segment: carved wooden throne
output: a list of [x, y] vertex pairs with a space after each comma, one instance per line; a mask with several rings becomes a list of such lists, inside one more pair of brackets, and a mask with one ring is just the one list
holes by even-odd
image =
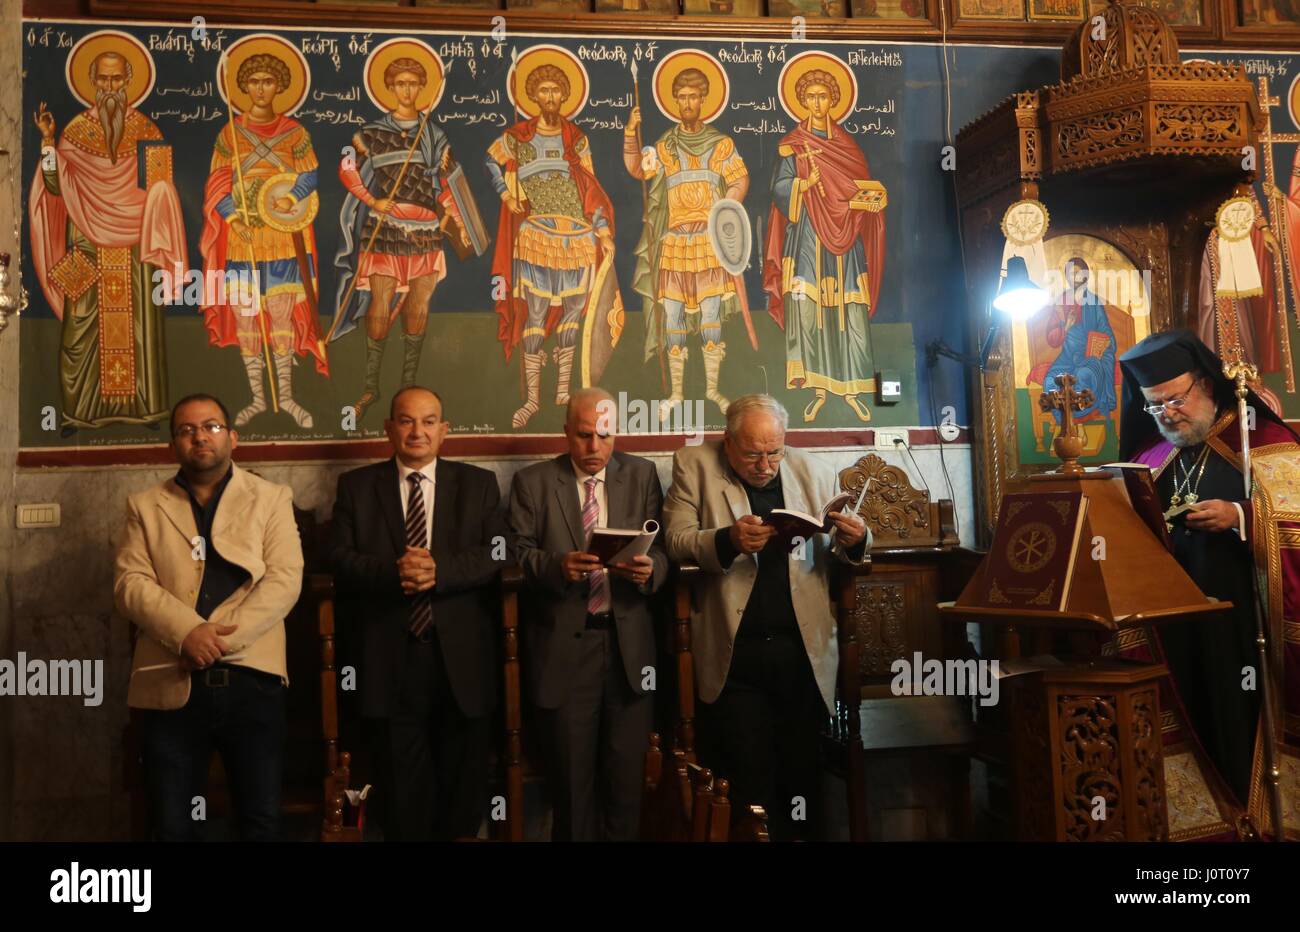
[[[873, 835], [884, 840], [965, 837], [969, 829], [969, 758], [973, 737], [968, 716], [953, 697], [897, 697], [890, 691], [891, 663], [902, 658], [911, 663], [916, 653], [935, 659], [963, 656], [967, 648], [960, 632], [941, 626], [936, 603], [956, 596], [973, 570], [979, 556], [959, 548], [952, 501], [932, 502], [928, 491], [915, 488], [905, 471], [870, 453], [839, 473], [841, 489], [856, 494], [867, 488], [859, 513], [873, 534], [871, 573], [852, 576], [850, 591], [841, 596], [840, 643], [841, 681], [850, 673], [845, 662], [856, 655], [856, 690], [841, 689], [826, 743], [831, 769], [852, 776], [856, 739], [866, 760], [870, 824], [877, 827]], [[855, 692], [858, 704], [845, 697]]]

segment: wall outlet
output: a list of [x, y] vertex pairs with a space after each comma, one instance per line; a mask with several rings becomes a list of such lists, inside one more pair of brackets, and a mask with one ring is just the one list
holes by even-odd
[[57, 503], [32, 503], [16, 505], [16, 527], [20, 529], [60, 527], [61, 521], [61, 506]]
[[899, 446], [908, 447], [910, 443], [909, 432], [907, 428], [876, 428], [874, 434], [874, 445], [877, 450], [893, 450]]

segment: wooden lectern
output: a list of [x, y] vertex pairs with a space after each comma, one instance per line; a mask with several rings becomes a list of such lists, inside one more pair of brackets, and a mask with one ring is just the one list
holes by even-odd
[[1230, 604], [1207, 599], [1172, 557], [1160, 535], [1138, 512], [1126, 478], [1120, 471], [1083, 469], [1077, 461], [1081, 445], [1071, 415], [1093, 403], [1086, 393], [1074, 393], [1072, 378], [1063, 376], [1060, 390], [1045, 394], [1041, 405], [1061, 412], [1062, 428], [1054, 449], [1063, 464], [1054, 472], [1033, 476], [1009, 487], [1002, 501], [992, 547], [956, 602], [939, 606], [945, 622], [979, 624], [983, 657], [1014, 665], [1028, 655], [1053, 655], [1048, 667], [1003, 679], [999, 707], [979, 721], [979, 756], [1012, 774], [1016, 835], [1023, 840], [1168, 840], [1158, 682], [1168, 671], [1163, 665], [1103, 658], [1101, 646], [1121, 630], [1225, 610]]

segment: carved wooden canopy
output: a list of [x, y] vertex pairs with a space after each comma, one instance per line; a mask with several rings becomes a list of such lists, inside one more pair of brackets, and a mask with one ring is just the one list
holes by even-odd
[[1244, 147], [1256, 145], [1261, 115], [1254, 88], [1241, 65], [1225, 65], [1204, 61], [1180, 62], [1177, 41], [1172, 29], [1155, 13], [1128, 0], [1116, 0], [1080, 25], [1062, 49], [1061, 82], [1034, 90], [1017, 93], [958, 133], [958, 184], [963, 203], [969, 203], [1011, 182], [1032, 182], [1049, 175], [1123, 162], [1150, 159], [1162, 164], [1170, 157], [1223, 159], [1225, 168], [1240, 170]]

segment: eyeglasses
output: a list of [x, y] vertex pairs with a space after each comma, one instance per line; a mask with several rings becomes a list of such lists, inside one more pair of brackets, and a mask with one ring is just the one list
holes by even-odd
[[175, 431], [173, 436], [179, 438], [192, 439], [201, 430], [214, 437], [218, 436], [224, 431], [229, 430], [227, 425], [215, 422], [209, 422], [199, 426], [191, 424], [185, 424], [178, 427]]
[[1159, 416], [1166, 407], [1175, 410], [1181, 409], [1185, 404], [1189, 395], [1197, 385], [1195, 381], [1186, 391], [1163, 401], [1157, 404], [1144, 406], [1145, 412], [1154, 417]]
[[770, 463], [774, 465], [779, 463], [785, 456], [785, 451], [781, 450], [774, 453], [761, 452], [757, 453], [741, 452], [740, 457], [743, 461], [749, 464], [756, 464], [765, 459]]

